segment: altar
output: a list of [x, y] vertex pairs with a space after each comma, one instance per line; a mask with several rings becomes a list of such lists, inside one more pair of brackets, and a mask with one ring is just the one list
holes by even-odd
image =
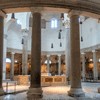
[[[59, 69], [51, 69], [51, 73], [49, 73], [48, 69], [47, 71], [47, 66], [43, 64], [41, 67], [41, 86], [51, 86], [64, 85], [62, 86], [67, 85], [66, 75], [65, 74], [59, 75], [52, 75], [52, 71], [55, 71]], [[54, 66], [52, 67], [50, 68], [57, 68]]]
[[41, 76], [41, 86], [51, 86], [64, 85], [62, 86], [67, 85], [67, 83], [66, 76], [62, 75], [63, 76], [57, 76], [59, 75], [55, 76]]

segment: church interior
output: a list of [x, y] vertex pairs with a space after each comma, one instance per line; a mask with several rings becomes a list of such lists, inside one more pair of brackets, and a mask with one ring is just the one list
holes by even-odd
[[9, 1], [3, 0], [5, 1], [0, 1], [0, 58], [0, 100], [100, 100], [100, 37], [99, 39], [100, 33], [100, 1], [98, 0], [55, 0], [53, 3], [45, 0], [41, 1], [42, 0], [25, 0], [27, 1], [22, 0], [18, 1], [8, 0]]

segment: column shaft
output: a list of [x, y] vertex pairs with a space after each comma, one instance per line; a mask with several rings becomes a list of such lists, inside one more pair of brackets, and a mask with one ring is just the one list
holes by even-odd
[[4, 27], [4, 19], [1, 15], [0, 17], [0, 95], [4, 94], [3, 87], [2, 88], [2, 83], [3, 69], [3, 40], [4, 30], [3, 32], [4, 28], [3, 25]]
[[0, 88], [2, 88], [2, 79], [3, 67], [3, 36], [4, 32], [3, 30], [4, 26], [3, 28], [4, 24], [4, 21], [3, 23], [4, 19], [4, 18], [0, 16]]
[[32, 38], [31, 53], [31, 79], [30, 88], [27, 94], [28, 94], [28, 100], [32, 100], [32, 98], [33, 98], [37, 100], [42, 97], [41, 81], [41, 14], [37, 12], [35, 12], [31, 15], [33, 15], [33, 19], [32, 32]]
[[66, 76], [69, 81], [70, 79], [70, 72], [71, 62], [70, 58], [71, 58], [70, 50], [71, 52], [70, 47], [70, 29], [68, 29], [66, 35], [66, 47], [65, 51], [66, 49], [65, 53], [65, 57], [66, 69], [67, 67], [66, 72]]
[[14, 52], [12, 52], [11, 55], [11, 62], [10, 75], [10, 79], [13, 80], [14, 80]]
[[67, 93], [71, 96], [84, 96], [84, 94], [81, 87], [81, 74], [80, 59], [80, 42], [79, 27], [79, 18], [78, 14], [76, 14], [73, 12], [72, 11], [70, 18], [70, 41], [71, 55], [71, 74], [70, 72], [71, 76], [71, 88], [69, 92]]
[[41, 87], [41, 60], [40, 62], [41, 58], [41, 14], [39, 13], [33, 13], [33, 19], [32, 34], [32, 44], [31, 48], [32, 46], [31, 51], [31, 87], [33, 88], [37, 88]]
[[6, 54], [7, 48], [6, 50], [7, 46], [6, 43], [7, 45], [7, 36], [8, 35], [4, 34], [4, 38], [3, 42], [4, 40], [3, 46], [4, 44], [3, 49], [3, 80], [7, 79], [6, 78]]
[[85, 54], [83, 52], [82, 57], [82, 78], [84, 82], [86, 78], [85, 77]]
[[73, 17], [72, 15], [70, 19], [71, 21], [71, 34], [70, 32], [71, 36], [70, 35], [71, 39], [71, 76], [72, 74], [71, 81], [71, 87], [74, 88], [81, 88], [81, 74], [80, 59], [80, 41], [79, 36], [80, 38], [79, 33], [79, 20], [78, 22], [79, 16], [77, 15], [73, 15]]
[[27, 37], [25, 35], [23, 38], [24, 42], [23, 40], [24, 44], [23, 42], [23, 47], [22, 60], [22, 75], [27, 75], [28, 68], [27, 61], [28, 56], [27, 49]]
[[58, 75], [62, 74], [61, 73], [61, 55], [57, 56], [59, 57], [58, 64]]
[[93, 51], [93, 66], [94, 64], [93, 70], [93, 74], [94, 80], [98, 80], [98, 73], [97, 64], [96, 51]]
[[50, 69], [49, 58], [51, 56], [47, 55], [47, 69], [48, 75], [50, 73]]

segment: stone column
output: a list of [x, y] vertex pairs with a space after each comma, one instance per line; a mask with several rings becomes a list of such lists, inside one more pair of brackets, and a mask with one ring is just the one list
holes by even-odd
[[2, 85], [2, 80], [3, 66], [3, 43], [4, 31], [3, 32], [4, 28], [4, 19], [1, 15], [0, 18], [0, 95], [4, 94], [3, 88]]
[[47, 71], [49, 75], [50, 71], [50, 64], [49, 59], [50, 61], [50, 55], [47, 55]]
[[71, 52], [70, 47], [70, 29], [67, 29], [66, 38], [66, 43], [65, 56], [66, 70], [66, 75], [68, 82], [70, 79], [70, 72], [71, 62], [70, 58], [71, 58], [70, 50]]
[[13, 82], [14, 78], [14, 54], [16, 53], [12, 52], [11, 53], [11, 63], [10, 74], [10, 78]]
[[93, 66], [94, 64], [93, 71], [93, 77], [95, 81], [98, 80], [98, 73], [97, 64], [96, 51], [95, 50], [91, 51], [93, 52]]
[[28, 33], [27, 35], [28, 31], [27, 30], [23, 30], [23, 45], [22, 58], [22, 75], [27, 75], [28, 71], [28, 66], [27, 62], [28, 58], [28, 52], [27, 50], [28, 46], [27, 44], [28, 40], [27, 42], [28, 37]]
[[37, 11], [32, 13], [33, 18], [32, 25], [32, 37], [31, 52], [31, 79], [30, 86], [29, 90], [27, 94], [28, 100], [32, 100], [32, 98], [36, 99], [37, 100], [42, 97], [41, 81], [41, 13], [40, 13], [35, 9], [33, 10]]
[[4, 38], [3, 42], [4, 40], [3, 46], [4, 44], [3, 49], [3, 80], [7, 79], [6, 78], [6, 54], [7, 48], [6, 50], [7, 46], [6, 47], [7, 40], [7, 36], [8, 35], [4, 34]]
[[81, 53], [82, 57], [82, 80], [85, 81], [86, 79], [85, 73], [86, 75], [85, 70], [85, 53]]
[[59, 59], [58, 60], [58, 75], [62, 74], [61, 73], [61, 55], [58, 55]]
[[72, 10], [69, 14], [70, 18], [70, 43], [71, 53], [70, 51], [71, 55], [71, 67], [70, 71], [72, 72], [70, 72], [71, 78], [71, 87], [69, 93], [68, 91], [68, 95], [73, 96], [79, 97], [80, 96], [84, 96], [84, 94], [82, 90], [81, 83], [81, 74], [80, 59], [80, 40], [79, 25], [79, 12], [75, 11]]

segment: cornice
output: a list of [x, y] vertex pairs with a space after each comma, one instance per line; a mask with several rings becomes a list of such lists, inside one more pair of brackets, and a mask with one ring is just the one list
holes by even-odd
[[27, 7], [28, 7], [28, 8], [30, 11], [29, 7], [49, 7], [62, 8], [70, 9], [73, 10], [71, 9], [77, 10], [89, 12], [93, 13], [98, 14], [100, 15], [100, 3], [98, 2], [95, 1], [97, 0], [92, 1], [94, 0], [54, 0], [52, 3], [51, 0], [3, 0], [1, 1], [0, 2], [0, 9], [4, 9], [17, 8], [22, 7], [20, 8]]
[[[41, 51], [41, 55], [65, 55], [65, 51]], [[22, 54], [22, 50], [20, 49], [8, 48], [7, 47], [7, 52], [13, 52]], [[31, 54], [31, 51], [28, 50], [28, 54]]]

